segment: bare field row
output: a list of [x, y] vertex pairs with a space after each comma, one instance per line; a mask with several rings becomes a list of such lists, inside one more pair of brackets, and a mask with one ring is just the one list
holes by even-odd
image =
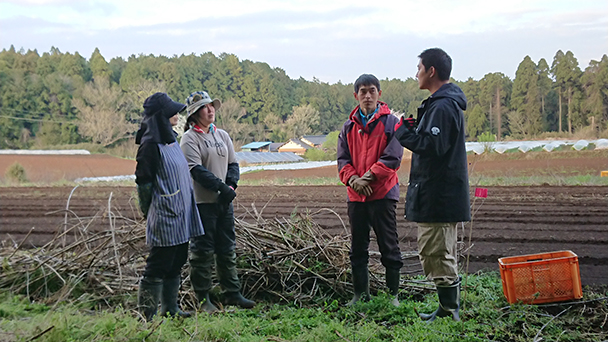
[[[485, 269], [499, 270], [497, 261], [500, 257], [570, 249], [579, 256], [583, 284], [608, 284], [608, 251], [605, 247], [608, 240], [608, 187], [565, 187], [539, 186], [534, 187], [490, 187], [488, 199], [475, 198], [472, 202], [474, 214], [473, 221], [464, 225], [461, 234], [467, 242], [471, 232], [473, 246], [470, 250], [470, 272]], [[66, 222], [66, 206], [72, 187], [5, 187], [0, 189], [0, 239], [6, 244], [19, 244], [33, 227], [34, 229], [23, 246], [39, 246], [76, 220], [82, 220], [97, 216], [96, 225], [87, 229], [108, 229], [107, 210], [109, 202], [113, 214], [128, 219], [140, 219], [134, 199], [135, 187], [78, 187], [72, 195]], [[333, 234], [345, 234], [349, 230], [346, 209], [346, 192], [343, 186], [242, 186], [237, 189], [238, 195], [235, 204], [237, 219], [253, 222], [258, 216], [268, 219], [288, 217], [295, 214], [312, 215], [316, 222]], [[398, 230], [402, 251], [416, 251], [416, 225], [403, 219], [403, 201], [398, 207]], [[417, 260], [409, 260], [403, 272], [415, 274], [420, 271]], [[377, 246], [372, 242], [372, 250]]]

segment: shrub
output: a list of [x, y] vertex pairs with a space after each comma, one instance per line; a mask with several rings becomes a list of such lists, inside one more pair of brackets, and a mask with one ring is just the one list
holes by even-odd
[[6, 180], [7, 180], [14, 183], [24, 183], [28, 182], [28, 181], [25, 169], [20, 163], [16, 162], [15, 162], [6, 169], [5, 176]]
[[494, 135], [490, 132], [484, 132], [477, 137], [478, 143], [479, 141], [482, 145], [484, 150], [484, 153], [488, 153], [493, 151], [496, 139], [495, 135]]
[[314, 149], [309, 149], [306, 151], [304, 156], [306, 160], [313, 161], [320, 161], [335, 160], [335, 153], [327, 152], [319, 149], [313, 148]]

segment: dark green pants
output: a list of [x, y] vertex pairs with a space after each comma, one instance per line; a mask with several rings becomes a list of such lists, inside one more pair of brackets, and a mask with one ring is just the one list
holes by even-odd
[[226, 206], [215, 203], [209, 204], [196, 204], [205, 230], [205, 235], [193, 238], [191, 242], [191, 255], [190, 260], [192, 285], [196, 294], [200, 298], [207, 294], [212, 286], [212, 280], [214, 265], [217, 269], [217, 277], [223, 290], [228, 293], [240, 292], [240, 284], [237, 273], [235, 248], [236, 244], [233, 208], [232, 204]]

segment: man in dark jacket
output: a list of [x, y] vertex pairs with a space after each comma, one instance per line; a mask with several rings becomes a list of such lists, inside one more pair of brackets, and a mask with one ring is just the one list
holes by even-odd
[[348, 203], [348, 213], [351, 230], [351, 241], [350, 258], [353, 278], [354, 296], [349, 306], [360, 300], [369, 298], [368, 252], [370, 240], [370, 227], [374, 228], [381, 256], [381, 261], [386, 269], [386, 284], [393, 298], [392, 304], [398, 306], [399, 275], [402, 264], [396, 229], [396, 206], [399, 199], [399, 184], [397, 172], [400, 166], [403, 150], [398, 141], [393, 139], [395, 127], [398, 123], [398, 119], [392, 115], [387, 105], [378, 100], [381, 94], [380, 83], [374, 75], [362, 74], [354, 84], [354, 95], [360, 104], [351, 113], [340, 132], [337, 149], [337, 158], [340, 180], [347, 185]]
[[395, 135], [401, 145], [412, 151], [411, 169], [405, 205], [406, 219], [418, 223], [418, 244], [419, 256], [424, 272], [436, 285], [440, 304], [437, 310], [431, 314], [420, 314], [421, 318], [432, 321], [437, 317], [451, 316], [454, 320], [459, 320], [460, 280], [458, 273], [456, 245], [457, 241], [457, 223], [470, 220], [469, 188], [465, 142], [465, 125], [463, 112], [466, 108], [466, 97], [458, 86], [449, 82], [452, 64], [450, 56], [441, 49], [434, 48], [426, 50], [419, 55], [418, 71], [416, 75], [420, 89], [428, 89], [432, 94], [419, 106], [417, 118], [402, 119], [396, 127]]

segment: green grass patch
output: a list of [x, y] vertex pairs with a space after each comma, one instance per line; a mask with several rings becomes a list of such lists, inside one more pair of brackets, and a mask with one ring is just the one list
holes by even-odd
[[608, 313], [606, 305], [606, 288], [585, 288], [583, 301], [535, 306], [517, 304], [510, 306], [503, 297], [501, 282], [497, 273], [489, 272], [469, 276], [465, 303], [463, 294], [462, 322], [455, 322], [450, 319], [439, 319], [431, 324], [421, 321], [415, 312], [432, 312], [437, 306], [435, 293], [422, 296], [403, 289], [400, 296], [401, 307], [391, 307], [388, 295], [381, 293], [370, 301], [348, 308], [338, 301], [324, 302], [302, 308], [287, 304], [260, 303], [252, 310], [229, 309], [217, 315], [197, 314], [192, 318], [183, 320], [157, 317], [150, 323], [141, 322], [134, 310], [136, 304], [128, 301], [125, 307], [100, 309], [74, 304], [61, 304], [54, 308], [42, 304], [30, 303], [26, 298], [4, 292], [0, 297], [0, 341], [28, 341], [37, 336], [36, 341], [287, 341], [515, 341], [579, 341], [602, 341], [608, 339], [608, 327], [604, 319]]

